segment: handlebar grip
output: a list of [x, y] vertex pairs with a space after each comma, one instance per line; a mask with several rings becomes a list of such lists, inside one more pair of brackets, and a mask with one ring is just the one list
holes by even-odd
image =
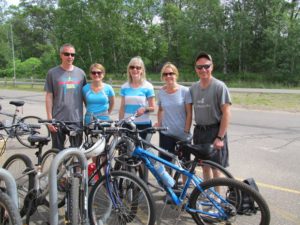
[[41, 123], [53, 123], [53, 120], [51, 120], [39, 119], [38, 122]]
[[28, 127], [31, 128], [36, 129], [40, 129], [41, 127], [41, 125], [35, 124], [28, 124]]
[[155, 130], [158, 131], [167, 131], [168, 129], [168, 127], [156, 127]]
[[120, 129], [117, 127], [107, 127], [103, 128], [104, 130], [104, 132], [118, 132]]

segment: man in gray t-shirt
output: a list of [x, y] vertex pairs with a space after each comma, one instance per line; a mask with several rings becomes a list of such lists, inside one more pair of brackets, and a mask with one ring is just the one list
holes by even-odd
[[[217, 151], [211, 160], [217, 162], [226, 168], [228, 165], [228, 152], [227, 135], [226, 135], [229, 123], [230, 115], [230, 110], [231, 100], [228, 88], [223, 82], [213, 77], [212, 73], [213, 69], [213, 62], [211, 56], [203, 51], [197, 57], [195, 63], [195, 70], [200, 79], [199, 81], [193, 84], [190, 88], [193, 104], [196, 125], [194, 131], [194, 144], [202, 144], [211, 143]], [[203, 167], [204, 175], [204, 179], [208, 179], [211, 178], [211, 169]], [[217, 170], [212, 170], [214, 178], [220, 176]]]
[[[49, 70], [47, 76], [44, 89], [46, 92], [46, 105], [47, 119], [55, 119], [74, 123], [74, 127], [82, 127], [83, 115], [83, 103], [82, 88], [86, 83], [86, 76], [83, 70], [73, 65], [75, 54], [75, 48], [70, 44], [64, 44], [60, 49], [61, 65], [55, 67]], [[49, 125], [49, 128], [51, 132], [52, 140], [52, 147], [62, 150], [64, 148], [65, 134], [59, 128]], [[76, 147], [80, 145], [82, 141], [82, 134], [79, 134], [74, 137], [70, 135], [70, 142], [72, 147]]]

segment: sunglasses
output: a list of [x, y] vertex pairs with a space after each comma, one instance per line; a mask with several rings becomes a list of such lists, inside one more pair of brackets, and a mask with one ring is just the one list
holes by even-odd
[[69, 56], [75, 57], [75, 53], [62, 52], [64, 53], [62, 53], [63, 55], [68, 57]]
[[129, 66], [129, 69], [134, 70], [132, 69], [140, 70], [143, 68], [140, 66]]
[[102, 75], [104, 73], [101, 71], [92, 71], [91, 74], [94, 75]]
[[203, 65], [196, 65], [195, 68], [199, 70], [204, 69], [206, 70], [210, 68], [211, 64], [207, 64]]
[[176, 75], [175, 74], [174, 72], [170, 72], [168, 73], [164, 73], [162, 74], [164, 77]]

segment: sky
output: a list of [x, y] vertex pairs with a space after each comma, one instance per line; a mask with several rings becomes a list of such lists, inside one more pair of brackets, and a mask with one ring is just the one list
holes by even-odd
[[10, 5], [18, 5], [19, 4], [19, 0], [6, 0], [6, 2]]

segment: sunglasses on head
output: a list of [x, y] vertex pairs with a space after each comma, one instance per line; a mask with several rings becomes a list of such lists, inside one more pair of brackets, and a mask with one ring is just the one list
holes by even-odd
[[133, 70], [134, 69], [141, 70], [143, 68], [140, 66], [129, 66], [129, 69]]
[[65, 56], [70, 56], [74, 57], [75, 55], [75, 53], [62, 52], [64, 53], [61, 53]]
[[102, 75], [104, 73], [101, 71], [92, 71], [91, 74], [94, 75]]
[[206, 64], [204, 65], [196, 65], [195, 68], [199, 70], [203, 69], [207, 69], [206, 70], [210, 68], [211, 64]]
[[176, 74], [173, 72], [168, 72], [170, 73], [165, 73], [161, 74], [165, 77], [168, 76], [172, 76]]

